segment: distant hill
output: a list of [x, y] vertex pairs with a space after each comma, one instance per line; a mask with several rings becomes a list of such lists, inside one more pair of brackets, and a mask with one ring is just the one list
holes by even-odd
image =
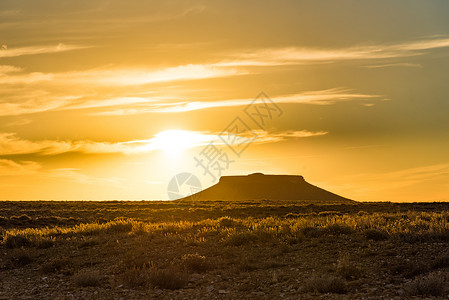
[[178, 200], [193, 200], [197, 199], [202, 201], [209, 200], [226, 200], [230, 201], [235, 200], [294, 200], [311, 202], [330, 203], [339, 203], [352, 204], [356, 202], [325, 190], [306, 182], [302, 176], [296, 175], [267, 175], [260, 173], [255, 173], [244, 176], [222, 176], [218, 183], [208, 188], [193, 195]]

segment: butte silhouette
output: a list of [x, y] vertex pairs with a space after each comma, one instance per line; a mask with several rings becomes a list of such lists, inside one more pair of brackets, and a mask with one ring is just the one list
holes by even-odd
[[330, 192], [313, 185], [305, 181], [303, 176], [295, 175], [267, 175], [260, 173], [256, 173], [244, 176], [222, 176], [218, 183], [197, 193], [178, 200], [199, 200], [203, 201], [210, 200], [225, 200], [229, 201], [242, 200], [292, 200], [303, 201], [313, 203], [330, 203], [353, 204], [355, 201]]

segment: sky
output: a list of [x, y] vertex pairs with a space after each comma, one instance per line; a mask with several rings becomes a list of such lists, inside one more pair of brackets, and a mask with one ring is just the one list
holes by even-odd
[[0, 0], [0, 200], [167, 200], [177, 174], [186, 173], [198, 179], [202, 189], [215, 184], [221, 176], [255, 173], [303, 175], [308, 182], [354, 200], [403, 202], [449, 201], [449, 2], [445, 0], [418, 0], [264, 1], [190, 1], [22, 0]]

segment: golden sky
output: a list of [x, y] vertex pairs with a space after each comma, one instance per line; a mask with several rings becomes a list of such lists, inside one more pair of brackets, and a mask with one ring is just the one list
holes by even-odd
[[[43, 1], [1, 0], [0, 5], [0, 200], [59, 200], [168, 199], [167, 184], [178, 173], [187, 172], [197, 176], [204, 188], [216, 183], [219, 176], [260, 172], [271, 174], [300, 174], [311, 183], [352, 199], [370, 201], [449, 201], [449, 2], [408, 0], [386, 1], [349, 0], [337, 1], [149, 1], [140, 0], [120, 1]], [[206, 164], [207, 154], [216, 158]]]

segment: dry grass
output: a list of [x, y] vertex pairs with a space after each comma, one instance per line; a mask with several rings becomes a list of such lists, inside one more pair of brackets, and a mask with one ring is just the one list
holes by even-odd
[[102, 276], [98, 270], [83, 270], [74, 275], [74, 280], [75, 284], [81, 287], [87, 287], [91, 286], [92, 287], [96, 287], [101, 285]]
[[31, 263], [35, 260], [33, 253], [29, 249], [19, 248], [17, 249], [13, 249], [12, 253], [11, 253], [9, 258], [11, 267], [12, 266], [19, 267], [21, 267], [25, 266]]
[[84, 223], [69, 227], [59, 226], [40, 228], [8, 229], [3, 234], [3, 243], [9, 248], [27, 247], [34, 246], [47, 241], [44, 245], [51, 246], [53, 241], [105, 234], [117, 234], [121, 233], [139, 235], [143, 234], [162, 235], [179, 235], [196, 234], [196, 238], [205, 239], [216, 234], [222, 235], [225, 244], [233, 246], [245, 245], [258, 240], [267, 241], [281, 237], [295, 241], [304, 237], [311, 238], [333, 235], [337, 236], [353, 234], [359, 232], [363, 233], [367, 239], [377, 241], [387, 240], [390, 236], [407, 242], [446, 241], [449, 237], [449, 213], [445, 212], [437, 213], [422, 213], [410, 212], [405, 218], [403, 214], [382, 214], [376, 213], [368, 215], [364, 214], [346, 215], [329, 214], [304, 216], [296, 218], [267, 217], [263, 218], [233, 218], [229, 217], [216, 219], [207, 218], [199, 221], [183, 221], [157, 222], [141, 221], [129, 218], [122, 218], [103, 223]]
[[[449, 212], [435, 205], [433, 213], [423, 206], [426, 211], [410, 210], [411, 206], [370, 205], [336, 206], [302, 205], [286, 202], [198, 203], [194, 205], [162, 203], [125, 203], [37, 203], [34, 207], [29, 203], [0, 204], [0, 248], [8, 255], [0, 259], [0, 268], [10, 271], [40, 270], [40, 277], [63, 278], [78, 286], [94, 286], [100, 289], [123, 285], [130, 289], [142, 292], [154, 287], [169, 290], [198, 288], [214, 285], [214, 290], [234, 290], [228, 286], [240, 282], [237, 291], [270, 289], [270, 282], [289, 290], [301, 291], [305, 293], [344, 293], [358, 289], [363, 285], [371, 285], [376, 278], [385, 278], [399, 290], [407, 279], [411, 282], [405, 289], [409, 295], [441, 295], [440, 282], [434, 274], [435, 270], [444, 273], [449, 271], [449, 256], [445, 249], [449, 235]], [[43, 216], [50, 208], [54, 209], [53, 214], [61, 213], [59, 217]], [[13, 212], [24, 211], [24, 215], [10, 217], [6, 212]], [[301, 286], [304, 277], [310, 277]], [[193, 285], [189, 280], [196, 280]]]
[[173, 266], [168, 267], [163, 269], [153, 268], [149, 270], [149, 280], [151, 284], [157, 287], [165, 289], [169, 289], [174, 290], [183, 288], [187, 284], [188, 280], [188, 274], [183, 270], [177, 267]]
[[346, 284], [341, 278], [330, 275], [324, 275], [320, 276], [314, 276], [306, 281], [302, 289], [302, 292], [311, 292], [328, 293], [332, 293], [343, 294], [347, 293], [347, 289]]
[[447, 283], [440, 273], [431, 273], [429, 275], [417, 278], [408, 284], [406, 285], [405, 289], [406, 293], [410, 296], [443, 296]]
[[187, 270], [195, 272], [204, 272], [211, 268], [207, 261], [205, 256], [202, 256], [197, 253], [193, 254], [187, 254], [182, 257], [181, 262], [182, 264]]
[[337, 263], [337, 272], [339, 275], [347, 280], [354, 280], [359, 279], [362, 275], [362, 271], [360, 267], [356, 265], [355, 264], [349, 257], [350, 256], [344, 256], [338, 260]]

